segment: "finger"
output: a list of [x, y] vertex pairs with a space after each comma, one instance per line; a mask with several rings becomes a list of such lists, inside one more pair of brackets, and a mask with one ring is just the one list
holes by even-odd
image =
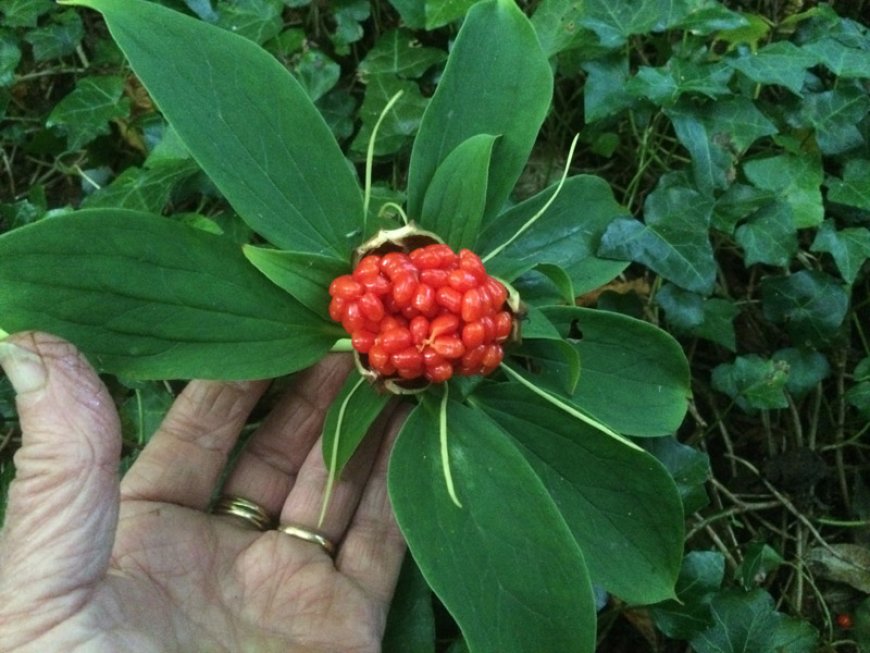
[[390, 453], [401, 426], [408, 413], [408, 405], [403, 405], [391, 415], [385, 427], [386, 433], [383, 439], [363, 494], [340, 549], [336, 564], [338, 570], [357, 581], [359, 585], [386, 608], [392, 598], [406, 548], [406, 544], [394, 516], [387, 489], [387, 472]]
[[118, 511], [118, 468], [121, 445], [119, 420], [110, 396], [91, 366], [69, 343], [44, 333], [23, 333], [0, 342], [0, 362], [14, 388], [22, 433], [22, 445], [15, 455], [16, 476], [10, 487], [0, 558], [0, 585], [4, 603], [40, 602], [86, 589], [105, 573], [113, 543]]
[[321, 362], [298, 375], [287, 394], [248, 441], [223, 489], [225, 494], [243, 497], [259, 504], [271, 515], [278, 515], [296, 479], [297, 474], [320, 436], [326, 411], [352, 366], [352, 359], [345, 355], [326, 356]]
[[367, 484], [387, 426], [395, 409], [395, 405], [381, 413], [333, 485], [328, 505], [324, 513], [324, 501], [329, 475], [322, 454], [322, 440], [318, 439], [299, 471], [296, 481], [282, 509], [280, 519], [281, 523], [299, 525], [309, 529], [313, 528], [336, 544], [341, 540], [358, 505], [364, 489]]
[[140, 454], [121, 484], [121, 498], [166, 502], [201, 510], [207, 507], [229, 454], [255, 404], [268, 386], [268, 381], [233, 382], [191, 381], [178, 397], [158, 430]]

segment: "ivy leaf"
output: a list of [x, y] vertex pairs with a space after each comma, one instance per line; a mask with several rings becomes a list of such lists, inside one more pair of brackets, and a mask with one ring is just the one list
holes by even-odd
[[15, 71], [21, 59], [21, 51], [18, 45], [18, 40], [12, 32], [8, 32], [4, 30], [0, 30], [0, 88], [9, 86], [15, 81]]
[[369, 18], [371, 13], [370, 3], [366, 0], [333, 0], [330, 5], [335, 26], [335, 30], [329, 34], [337, 55], [346, 55], [350, 53], [350, 45], [360, 40], [364, 32], [361, 23]]
[[283, 27], [281, 13], [283, 6], [280, 0], [235, 0], [231, 2], [222, 2], [217, 4], [219, 9], [217, 25], [234, 33], [249, 39], [255, 43], [262, 44], [278, 35]]
[[176, 186], [198, 172], [198, 167], [191, 159], [163, 159], [146, 168], [129, 167], [108, 185], [89, 195], [82, 203], [82, 208], [120, 208], [155, 213], [162, 212]]
[[681, 176], [666, 175], [645, 202], [645, 224], [630, 218], [618, 218], [609, 225], [602, 238], [598, 252], [599, 256], [631, 260], [642, 263], [668, 280], [686, 289], [703, 294], [709, 294], [713, 288], [716, 272], [716, 266], [708, 233], [712, 202], [696, 190], [684, 185]]
[[754, 354], [737, 357], [733, 363], [724, 363], [715, 367], [712, 374], [712, 387], [732, 398], [745, 411], [785, 408], [789, 405], [784, 392], [788, 371], [787, 364], [763, 358]]
[[834, 178], [828, 179], [826, 183], [828, 190], [828, 199], [834, 202], [870, 211], [870, 160], [864, 159], [851, 159], [846, 162], [842, 179]]
[[476, 0], [425, 0], [425, 30], [432, 30], [452, 22], [464, 16], [469, 9], [475, 4]]
[[339, 80], [341, 72], [339, 65], [320, 50], [314, 49], [309, 49], [296, 61], [293, 67], [293, 71], [297, 79], [306, 91], [313, 102], [317, 101], [336, 85]]
[[51, 0], [3, 0], [0, 3], [0, 10], [4, 15], [4, 26], [12, 28], [17, 27], [36, 27], [39, 17], [51, 10], [54, 4]]
[[709, 551], [689, 551], [684, 558], [676, 585], [677, 600], [670, 600], [651, 607], [651, 613], [656, 626], [667, 636], [674, 639], [690, 639], [708, 627], [711, 623], [710, 604], [721, 586], [724, 576], [724, 559], [721, 554]]
[[803, 396], [815, 388], [823, 380], [829, 376], [831, 368], [827, 358], [818, 351], [811, 349], [786, 348], [776, 351], [771, 358], [775, 361], [781, 361], [786, 363], [789, 369], [786, 387], [791, 395], [798, 398]]
[[731, 93], [728, 83], [734, 71], [723, 63], [704, 64], [673, 56], [663, 67], [655, 68], [641, 66], [636, 74], [626, 85], [626, 89], [630, 94], [648, 99], [658, 106], [672, 106], [683, 94], [694, 94], [703, 95], [714, 99]]
[[848, 43], [844, 43], [840, 36], [828, 36], [804, 45], [803, 49], [814, 56], [838, 77], [845, 78], [870, 78], [870, 43], [866, 43], [863, 48]]
[[684, 515], [691, 515], [708, 504], [710, 500], [704, 487], [711, 476], [711, 469], [709, 457], [701, 451], [691, 446], [680, 443], [675, 437], [647, 438], [638, 443], [663, 464], [673, 478], [682, 501]]
[[655, 296], [656, 301], [666, 313], [668, 324], [679, 330], [684, 331], [700, 326], [704, 321], [703, 296], [683, 289], [671, 283], [666, 283]]
[[392, 154], [401, 149], [418, 129], [429, 100], [424, 98], [415, 82], [402, 80], [389, 75], [375, 75], [370, 78], [365, 92], [365, 96], [359, 114], [362, 126], [351, 146], [355, 152], [365, 152], [367, 148], [374, 127], [390, 99], [400, 90], [403, 94], [381, 123], [374, 146], [374, 155], [379, 156]]
[[25, 34], [24, 40], [32, 45], [34, 59], [39, 62], [62, 57], [74, 53], [84, 36], [84, 29], [80, 18], [76, 12], [71, 10], [51, 14], [51, 22], [44, 26], [31, 30]]
[[415, 79], [420, 77], [430, 68], [443, 62], [447, 57], [447, 53], [439, 48], [425, 47], [415, 40], [412, 33], [403, 29], [395, 29], [383, 34], [369, 51], [359, 65], [357, 71], [364, 82], [368, 82], [368, 77], [376, 75], [394, 75], [406, 79]]
[[67, 135], [68, 146], [70, 150], [78, 150], [98, 136], [110, 132], [109, 123], [114, 119], [124, 118], [130, 113], [130, 100], [122, 97], [125, 82], [123, 78], [116, 76], [89, 76], [79, 80], [75, 89], [57, 104], [47, 119], [47, 125], [60, 127]]
[[690, 640], [692, 647], [699, 653], [741, 653], [748, 650], [757, 653], [775, 653], [786, 650], [790, 653], [810, 653], [815, 650], [818, 634], [808, 623], [775, 611], [772, 597], [761, 588], [747, 592], [736, 590], [724, 590], [710, 602], [710, 611], [713, 618], [712, 626]]
[[849, 296], [842, 284], [825, 273], [814, 271], [803, 270], [785, 277], [770, 277], [763, 279], [761, 285], [763, 312], [766, 318], [777, 323], [785, 323], [794, 343], [798, 345], [825, 346], [833, 339], [846, 316], [849, 303]]
[[820, 93], [806, 95], [801, 106], [801, 118], [815, 129], [817, 142], [823, 154], [836, 155], [864, 144], [864, 139], [857, 126], [870, 111], [870, 98], [864, 89], [854, 86], [847, 86]]
[[605, 119], [630, 106], [635, 102], [635, 98], [626, 88], [629, 78], [629, 65], [627, 53], [614, 53], [607, 56], [584, 62], [582, 66], [586, 74], [583, 97], [584, 101], [584, 114], [586, 121], [590, 123]]
[[797, 95], [801, 93], [808, 70], [818, 62], [817, 57], [788, 41], [778, 41], [755, 51], [746, 48], [737, 56], [726, 59], [727, 64], [735, 68], [751, 80], [759, 84], [784, 86]]
[[742, 168], [750, 182], [760, 189], [771, 191], [792, 206], [795, 228], [817, 227], [823, 221], [824, 213], [820, 186], [823, 179], [823, 175], [820, 157], [809, 153], [801, 155], [787, 154], [747, 161]]
[[736, 240], [745, 252], [745, 265], [760, 263], [775, 266], [786, 267], [797, 251], [798, 245], [791, 206], [784, 202], [772, 202], [751, 215], [744, 224], [737, 228], [735, 235]]
[[838, 269], [846, 282], [852, 284], [860, 271], [864, 263], [870, 256], [870, 231], [865, 227], [852, 227], [837, 231], [833, 220], [826, 220], [820, 227], [810, 248], [811, 252], [827, 252], [833, 257]]
[[663, 28], [668, 24], [679, 20], [680, 14], [674, 15], [674, 11], [683, 3], [674, 3], [669, 0], [641, 0], [631, 3], [615, 3], [610, 0], [588, 0], [584, 4], [584, 10], [579, 20], [579, 24], [595, 32], [598, 36], [603, 46], [614, 49], [624, 45], [630, 35], [647, 33], [657, 28]]
[[579, 22], [585, 15], [585, 4], [574, 0], [543, 0], [536, 8], [532, 18], [532, 23], [538, 35], [542, 47], [546, 55], [550, 57], [560, 52], [582, 47], [591, 50], [595, 49], [600, 50], [594, 54], [600, 55], [606, 53], [606, 48], [599, 48], [597, 35], [587, 28], [582, 27]]

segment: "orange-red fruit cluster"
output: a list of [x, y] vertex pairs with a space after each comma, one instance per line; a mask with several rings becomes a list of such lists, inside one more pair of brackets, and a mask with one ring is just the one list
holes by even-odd
[[367, 357], [369, 367], [384, 378], [416, 379], [422, 377], [432, 382], [443, 382], [455, 375], [490, 374], [503, 359], [502, 345], [512, 331], [512, 313], [506, 308], [507, 291], [503, 285], [488, 275], [479, 257], [465, 248], [457, 254], [446, 244], [431, 244], [406, 253], [397, 252], [364, 256], [351, 275], [342, 275], [332, 282], [329, 291], [332, 298], [329, 309], [331, 319], [340, 322], [351, 337], [354, 349]]

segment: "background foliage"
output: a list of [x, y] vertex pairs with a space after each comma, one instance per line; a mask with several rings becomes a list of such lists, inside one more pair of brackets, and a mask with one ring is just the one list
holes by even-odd
[[[595, 227], [599, 256], [613, 259], [616, 271], [630, 263], [618, 281], [576, 297], [576, 303], [647, 319], [677, 336], [691, 360], [695, 406], [675, 437], [643, 442], [673, 473], [683, 495], [688, 535], [676, 600], [641, 610], [601, 596], [600, 651], [757, 651], [870, 650], [869, 495], [864, 479], [870, 406], [867, 259], [870, 255], [870, 4], [863, 2], [665, 0], [546, 0], [524, 4], [557, 75], [554, 103], [514, 201], [528, 198], [557, 178], [573, 134], [582, 136], [571, 170], [604, 177], [625, 209], [623, 217]], [[61, 7], [48, 0], [0, 0], [0, 136], [3, 146], [0, 230], [8, 231], [72, 207], [124, 209], [181, 214], [181, 219], [245, 244], [252, 236], [194, 163], [129, 70], [96, 13]], [[404, 185], [411, 143], [464, 14], [473, 2], [437, 0], [307, 2], [303, 0], [190, 0], [165, 3], [260, 43], [295, 74], [354, 163], [361, 164], [370, 131], [389, 97], [405, 92], [382, 126], [377, 148], [375, 211]], [[410, 570], [403, 580], [388, 639], [393, 650], [433, 650], [433, 608], [439, 649], [462, 648], [448, 619], [428, 601], [425, 588]], [[108, 378], [122, 413], [129, 457], [148, 440], [176, 387]], [[8, 484], [18, 432], [8, 384], [0, 382], [0, 484]], [[575, 295], [540, 266], [517, 283], [525, 296]], [[630, 417], [629, 393], [610, 404]], [[841, 614], [853, 614], [854, 628], [844, 629]], [[498, 421], [497, 396], [488, 408]]]

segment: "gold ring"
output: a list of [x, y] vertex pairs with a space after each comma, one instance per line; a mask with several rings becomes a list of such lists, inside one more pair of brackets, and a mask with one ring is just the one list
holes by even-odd
[[316, 532], [291, 524], [280, 526], [277, 530], [281, 532], [304, 541], [318, 544], [330, 557], [334, 556], [335, 550], [335, 544], [324, 536]]
[[263, 507], [247, 499], [241, 497], [229, 495], [222, 495], [214, 505], [211, 512], [218, 515], [225, 515], [237, 518], [259, 531], [267, 531], [273, 522], [273, 521], [266, 511]]

